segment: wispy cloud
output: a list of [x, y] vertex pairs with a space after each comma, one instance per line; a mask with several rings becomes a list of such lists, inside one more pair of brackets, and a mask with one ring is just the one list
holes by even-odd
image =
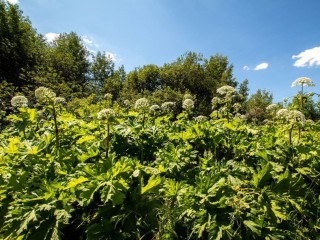
[[121, 57], [114, 53], [110, 52], [106, 52], [107, 59], [108, 58], [110, 58], [113, 62], [118, 63], [122, 62], [123, 60]]
[[292, 59], [296, 59], [296, 60], [293, 65], [293, 66], [298, 67], [315, 67], [320, 66], [320, 47], [314, 47], [316, 48], [308, 49], [306, 50], [297, 55], [293, 55], [292, 58]]
[[258, 65], [254, 68], [255, 71], [267, 69], [269, 65], [268, 63], [262, 63]]
[[60, 34], [56, 33], [48, 32], [50, 33], [45, 34], [46, 41], [50, 43], [57, 39], [58, 38]]
[[[87, 48], [91, 53], [95, 55], [98, 51], [102, 51], [100, 45], [95, 42], [94, 38], [86, 35], [85, 35], [81, 37], [83, 42]], [[112, 60], [113, 62], [118, 63], [122, 61], [122, 59], [116, 54], [112, 52], [106, 51], [105, 53], [106, 57]]]
[[244, 65], [243, 70], [248, 71], [251, 69], [247, 66], [245, 66]]
[[19, 0], [6, 0], [8, 3], [13, 4], [19, 4]]
[[98, 44], [94, 42], [93, 38], [85, 35], [86, 36], [82, 36], [83, 43], [84, 42], [87, 46], [88, 48], [92, 47], [99, 48], [99, 45]]

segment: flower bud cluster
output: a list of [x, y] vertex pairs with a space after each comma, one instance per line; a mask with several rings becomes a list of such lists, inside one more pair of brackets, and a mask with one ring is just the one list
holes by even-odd
[[276, 111], [279, 107], [278, 104], [271, 104], [265, 108], [267, 109], [265, 110], [272, 112]]
[[149, 113], [154, 113], [160, 110], [160, 109], [159, 105], [153, 105], [151, 106], [149, 111], [151, 112]]
[[16, 96], [11, 99], [11, 105], [14, 107], [18, 107], [16, 108], [22, 107], [24, 108], [28, 106], [28, 99], [26, 97], [19, 95], [20, 96]]
[[176, 104], [175, 102], [165, 102], [161, 105], [161, 109], [165, 112], [169, 112], [173, 111], [174, 108]]
[[44, 87], [40, 87], [35, 90], [35, 95], [36, 99], [40, 102], [44, 102], [52, 100], [53, 102], [55, 99], [56, 95], [53, 91], [48, 88]]
[[194, 101], [190, 99], [187, 99], [183, 101], [182, 108], [186, 110], [187, 111], [191, 111], [194, 107]]
[[208, 117], [202, 115], [198, 115], [200, 116], [195, 117], [195, 121], [199, 123], [202, 122], [204, 122], [208, 120]]
[[149, 110], [149, 103], [147, 99], [145, 98], [142, 98], [138, 99], [135, 103], [135, 110], [142, 113], [147, 113]]
[[235, 88], [231, 86], [226, 85], [224, 86], [223, 86], [217, 89], [217, 93], [219, 93], [221, 95], [231, 95], [235, 93], [236, 92]]
[[104, 96], [105, 99], [108, 100], [112, 100], [112, 96], [113, 97], [111, 93], [106, 93]]
[[65, 98], [61, 97], [56, 97], [55, 99], [55, 103], [58, 104], [62, 105], [63, 104], [66, 102]]
[[113, 109], [107, 108], [109, 109], [104, 109], [99, 112], [97, 118], [100, 120], [105, 120], [109, 121], [111, 118], [115, 116], [115, 113]]
[[304, 124], [306, 121], [305, 115], [301, 112], [297, 110], [293, 110], [281, 109], [277, 111], [276, 116], [280, 119], [285, 120], [291, 123], [299, 123]]

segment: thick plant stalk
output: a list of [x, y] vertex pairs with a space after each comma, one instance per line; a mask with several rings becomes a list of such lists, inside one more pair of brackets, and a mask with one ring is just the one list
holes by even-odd
[[57, 116], [54, 104], [53, 105], [53, 114], [55, 129], [56, 143], [56, 147], [58, 151], [60, 143], [59, 140], [59, 130], [57, 122]]
[[293, 123], [292, 125], [289, 132], [289, 143], [291, 147], [292, 145], [292, 133], [294, 125]]
[[108, 160], [109, 152], [109, 145], [110, 135], [109, 137], [110, 133], [110, 125], [108, 121], [107, 126], [107, 132], [106, 147], [106, 157]]

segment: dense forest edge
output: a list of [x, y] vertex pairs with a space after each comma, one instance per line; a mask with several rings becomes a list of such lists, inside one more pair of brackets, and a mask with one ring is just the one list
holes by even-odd
[[0, 0], [0, 239], [40, 239], [144, 239], [265, 239], [269, 240], [288, 239], [319, 239], [320, 233], [320, 111], [319, 93], [306, 91], [305, 87], [316, 86], [311, 78], [303, 77], [297, 78], [291, 85], [297, 89], [297, 95], [285, 97], [282, 102], [274, 103], [272, 93], [262, 89], [249, 96], [249, 82], [246, 78], [239, 84], [233, 75], [233, 66], [225, 55], [215, 54], [206, 59], [201, 53], [187, 52], [172, 62], [159, 66], [152, 64], [138, 67], [127, 73], [124, 66], [116, 67], [115, 62], [104, 52], [90, 53], [80, 37], [74, 32], [60, 34], [58, 38], [50, 42], [33, 28], [31, 22], [23, 14], [19, 7]]

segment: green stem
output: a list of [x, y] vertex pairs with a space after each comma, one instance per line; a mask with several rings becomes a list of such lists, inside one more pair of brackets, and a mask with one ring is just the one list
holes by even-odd
[[52, 105], [53, 107], [53, 112], [54, 124], [55, 128], [56, 142], [56, 148], [58, 152], [59, 149], [59, 144], [60, 146], [59, 141], [59, 131], [57, 121], [57, 116], [54, 104]]
[[292, 145], [292, 133], [294, 125], [293, 123], [292, 125], [289, 132], [289, 143], [291, 147]]
[[107, 132], [106, 147], [106, 157], [108, 160], [109, 152], [109, 143], [110, 137], [109, 139], [110, 131], [110, 125], [108, 121], [107, 126]]

